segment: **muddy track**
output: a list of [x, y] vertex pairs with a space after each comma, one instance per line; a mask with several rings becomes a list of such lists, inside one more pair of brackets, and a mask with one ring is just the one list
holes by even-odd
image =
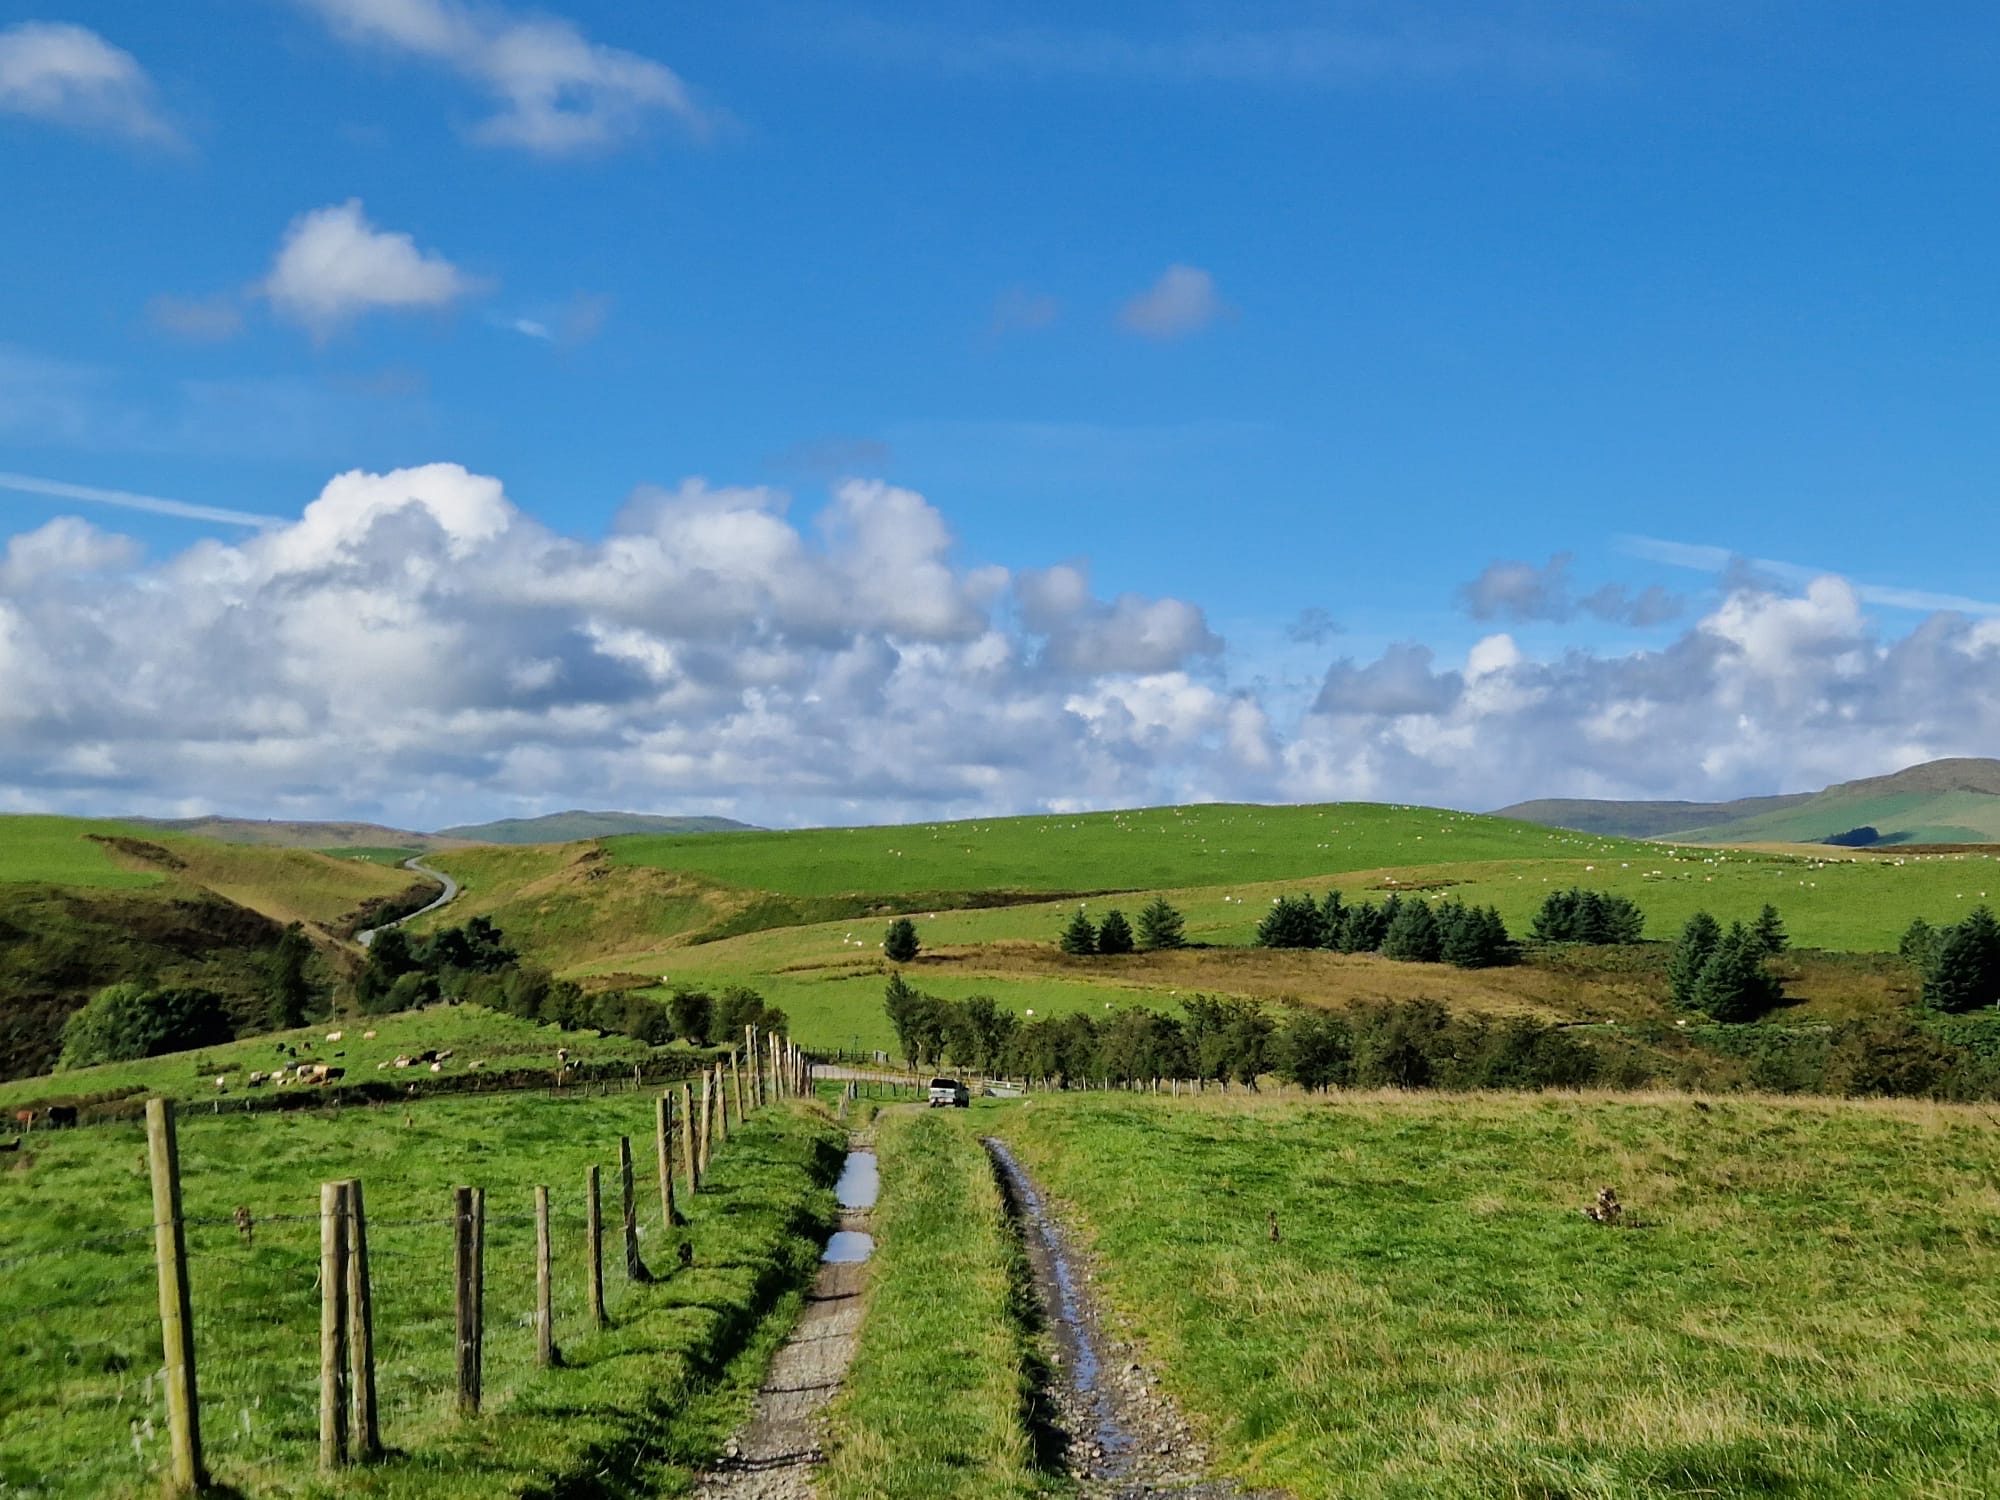
[[[840, 1387], [858, 1345], [866, 1251], [873, 1245], [867, 1238], [868, 1207], [874, 1199], [874, 1159], [869, 1141], [858, 1135], [849, 1141], [849, 1164], [837, 1190], [842, 1202], [838, 1224], [799, 1321], [773, 1360], [757, 1396], [750, 1421], [729, 1441], [722, 1461], [699, 1477], [694, 1493], [705, 1500], [809, 1500], [816, 1492], [812, 1478], [825, 1458], [821, 1447], [825, 1408]], [[867, 1164], [857, 1181], [857, 1162]]]
[[1036, 1402], [1035, 1425], [1054, 1429], [1037, 1434], [1038, 1446], [1069, 1474], [1079, 1495], [1094, 1500], [1138, 1500], [1142, 1497], [1183, 1497], [1187, 1500], [1246, 1500], [1248, 1493], [1228, 1482], [1206, 1477], [1207, 1451], [1128, 1346], [1106, 1335], [1089, 1289], [1085, 1258], [1069, 1239], [1038, 1186], [999, 1139], [984, 1137], [1011, 1215], [1021, 1232], [1044, 1328], [1056, 1342], [1055, 1367]]

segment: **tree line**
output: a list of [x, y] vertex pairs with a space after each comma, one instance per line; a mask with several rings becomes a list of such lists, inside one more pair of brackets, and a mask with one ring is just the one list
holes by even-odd
[[1513, 962], [1518, 951], [1496, 908], [1469, 906], [1454, 899], [1434, 903], [1421, 896], [1392, 893], [1384, 903], [1347, 903], [1339, 891], [1331, 891], [1318, 903], [1309, 895], [1279, 896], [1260, 922], [1255, 942], [1266, 948], [1326, 949], [1347, 953], [1379, 952], [1392, 959], [1417, 962], [1444, 962], [1465, 968], [1491, 967]]

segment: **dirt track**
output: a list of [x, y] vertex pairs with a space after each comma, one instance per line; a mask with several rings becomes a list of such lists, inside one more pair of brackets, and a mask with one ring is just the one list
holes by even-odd
[[[865, 1266], [855, 1262], [823, 1262], [799, 1322], [774, 1359], [757, 1396], [750, 1422], [730, 1440], [723, 1462], [699, 1478], [694, 1494], [707, 1500], [808, 1500], [816, 1493], [812, 1476], [824, 1459], [820, 1445], [825, 1408], [842, 1383], [858, 1344]], [[845, 1232], [864, 1232], [869, 1218], [866, 1209], [842, 1209], [838, 1228]], [[850, 1151], [867, 1150], [865, 1139], [850, 1141]]]

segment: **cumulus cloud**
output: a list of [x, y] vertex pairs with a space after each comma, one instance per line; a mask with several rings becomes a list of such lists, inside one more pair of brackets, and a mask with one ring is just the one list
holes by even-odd
[[1058, 580], [957, 563], [945, 518], [920, 494], [876, 481], [846, 481], [814, 516], [794, 519], [784, 492], [693, 482], [635, 493], [599, 542], [560, 537], [518, 508], [497, 479], [439, 465], [335, 477], [296, 520], [232, 544], [209, 540], [144, 567], [129, 544], [70, 520], [14, 540], [5, 554], [0, 666], [0, 803], [141, 811], [185, 804], [326, 813], [357, 808], [423, 824], [495, 807], [540, 808], [585, 799], [739, 812], [782, 821], [1174, 797], [1238, 784], [1237, 763], [1274, 754], [1259, 714], [1189, 672], [1217, 645], [1193, 608], [1172, 600], [1092, 599], [1075, 569]]
[[996, 300], [990, 320], [990, 330], [995, 334], [1036, 331], [1050, 327], [1058, 320], [1061, 306], [1055, 296], [1034, 291], [1024, 286], [1014, 286], [1005, 291]]
[[158, 108], [153, 83], [135, 58], [94, 32], [73, 24], [29, 21], [0, 29], [0, 111], [81, 129], [107, 133], [157, 145], [178, 146], [181, 136]]
[[1578, 598], [1570, 576], [1572, 555], [1560, 552], [1540, 567], [1523, 561], [1495, 561], [1457, 591], [1460, 604], [1475, 620], [1493, 620], [1565, 622], [1581, 612], [1603, 621], [1644, 628], [1666, 623], [1686, 613], [1686, 601], [1657, 584], [1635, 592], [1620, 584], [1608, 584]]
[[1209, 272], [1189, 265], [1176, 264], [1168, 266], [1152, 286], [1129, 300], [1120, 311], [1120, 323], [1128, 331], [1158, 340], [1172, 340], [1206, 328], [1226, 310]]
[[297, 0], [350, 42], [448, 67], [492, 97], [497, 110], [470, 130], [473, 141], [554, 156], [610, 147], [639, 135], [655, 116], [668, 115], [698, 134], [706, 134], [716, 123], [672, 68], [643, 56], [593, 42], [568, 20], [446, 0]]
[[1851, 582], [1828, 575], [1797, 591], [1737, 588], [1691, 628], [1660, 649], [1609, 657], [1576, 650], [1544, 662], [1529, 657], [1505, 634], [1485, 638], [1459, 666], [1438, 663], [1426, 646], [1400, 644], [1366, 665], [1338, 661], [1330, 671], [1314, 709], [1284, 748], [1286, 789], [1297, 797], [1387, 796], [1490, 806], [1530, 796], [1714, 796], [1805, 789], [1946, 755], [1988, 753], [2000, 735], [2000, 627], [1955, 613], [1938, 613], [1902, 637], [1883, 635]]
[[436, 252], [420, 250], [409, 234], [378, 230], [366, 219], [361, 200], [354, 199], [302, 214], [290, 224], [270, 271], [257, 289], [280, 315], [323, 337], [367, 311], [440, 309], [477, 290], [479, 283]]

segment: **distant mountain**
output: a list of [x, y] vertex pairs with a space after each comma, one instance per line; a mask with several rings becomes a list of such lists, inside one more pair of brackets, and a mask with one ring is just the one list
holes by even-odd
[[683, 817], [573, 810], [529, 819], [507, 819], [440, 830], [438, 837], [497, 844], [528, 844], [555, 843], [632, 834], [674, 834], [755, 831], [755, 826], [720, 817]]
[[1838, 784], [1816, 793], [1753, 798], [1724, 803], [1549, 800], [1522, 803], [1500, 811], [1505, 816], [1588, 832], [1639, 837], [1679, 836], [1691, 842], [1730, 844], [1774, 842], [1815, 843], [1837, 840], [1853, 846], [2000, 842], [2000, 759], [1956, 758], [1925, 763], [1891, 774]]
[[472, 840], [448, 835], [429, 834], [360, 822], [260, 820], [212, 816], [181, 819], [124, 818], [119, 821], [231, 843], [273, 847], [331, 850], [354, 848], [406, 848], [418, 853], [459, 847]]
[[1539, 824], [1608, 836], [1651, 838], [1682, 832], [1689, 828], [1767, 814], [1812, 800], [1818, 794], [1798, 793], [1740, 799], [1731, 802], [1705, 803], [1686, 801], [1627, 801], [1572, 799], [1543, 799], [1519, 803], [1499, 810], [1496, 815]]

